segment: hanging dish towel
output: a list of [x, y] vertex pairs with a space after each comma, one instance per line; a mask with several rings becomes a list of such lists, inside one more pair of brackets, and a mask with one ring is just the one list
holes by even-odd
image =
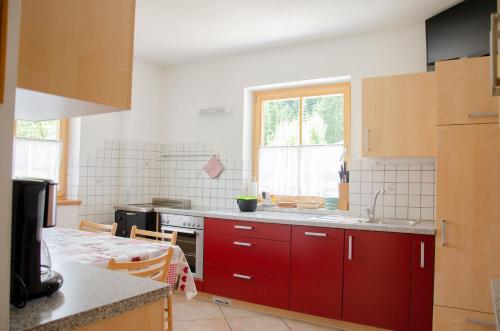
[[204, 167], [205, 172], [207, 173], [209, 177], [213, 179], [217, 177], [221, 174], [224, 169], [224, 167], [216, 155], [213, 155], [211, 159], [208, 161]]

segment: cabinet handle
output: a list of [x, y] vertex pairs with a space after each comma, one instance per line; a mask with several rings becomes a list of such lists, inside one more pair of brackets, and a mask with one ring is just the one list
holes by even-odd
[[251, 247], [252, 245], [252, 243], [240, 242], [236, 241], [232, 243], [237, 246]]
[[252, 227], [250, 226], [234, 225], [233, 229], [234, 227], [234, 229], [245, 230], [252, 230]]
[[492, 111], [488, 112], [476, 112], [468, 113], [468, 115], [470, 118], [487, 117], [498, 117], [498, 112]]
[[369, 152], [370, 151], [369, 144], [369, 136], [370, 130], [369, 128], [365, 128], [365, 152]]
[[446, 220], [443, 219], [442, 222], [442, 234], [441, 232], [442, 238], [441, 238], [442, 240], [442, 245], [443, 247], [446, 246]]
[[252, 278], [253, 277], [246, 275], [238, 274], [234, 273], [236, 274], [233, 274], [234, 279], [235, 278], [247, 280], [251, 280]]
[[126, 212], [126, 215], [130, 216], [134, 216], [137, 214], [133, 212]]
[[352, 236], [348, 236], [348, 260], [352, 260]]
[[496, 323], [492, 322], [493, 321], [484, 320], [476, 318], [471, 318], [467, 317], [466, 320], [466, 322], [474, 324], [490, 329], [496, 329]]
[[422, 241], [420, 244], [420, 268], [423, 269], [425, 268], [425, 243]]
[[309, 236], [322, 237], [326, 237], [327, 235], [326, 233], [310, 232], [304, 232], [305, 236]]

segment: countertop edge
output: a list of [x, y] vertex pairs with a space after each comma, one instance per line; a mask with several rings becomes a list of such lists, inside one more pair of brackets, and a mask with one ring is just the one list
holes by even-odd
[[73, 329], [84, 326], [106, 319], [113, 317], [143, 306], [165, 298], [168, 294], [168, 287], [166, 284], [165, 287], [154, 290], [129, 298], [85, 311], [81, 312], [34, 327], [25, 330], [41, 331], [64, 330]]
[[[213, 211], [204, 211], [188, 210], [172, 209], [163, 207], [159, 207], [154, 209], [155, 212], [162, 213], [214, 218], [220, 219], [267, 223], [294, 225], [319, 227], [345, 229], [348, 229], [385, 232], [431, 235], [435, 235], [435, 227], [424, 228], [416, 226], [390, 225], [364, 224], [354, 224], [335, 222], [327, 222], [293, 219], [293, 215], [287, 218], [287, 212], [276, 213], [280, 217], [271, 218], [267, 218], [263, 216], [236, 214]], [[312, 218], [316, 215], [307, 213], [309, 214], [302, 214]], [[434, 222], [432, 221], [420, 221], [423, 222]], [[289, 214], [294, 215], [294, 213]]]

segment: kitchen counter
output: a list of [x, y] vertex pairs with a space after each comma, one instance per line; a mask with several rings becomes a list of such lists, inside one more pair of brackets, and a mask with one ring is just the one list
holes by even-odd
[[386, 224], [362, 223], [350, 223], [333, 221], [311, 220], [312, 216], [313, 217], [325, 214], [320, 212], [315, 214], [313, 210], [307, 213], [282, 212], [268, 211], [244, 212], [237, 210], [212, 211], [184, 210], [165, 208], [155, 208], [154, 212], [216, 218], [222, 219], [271, 223], [297, 225], [313, 226], [322, 227], [351, 229], [403, 233], [435, 235], [435, 226], [433, 221], [422, 221], [417, 224], [412, 226], [408, 225]]
[[496, 327], [497, 331], [500, 331], [500, 279], [495, 279], [491, 281], [492, 294], [493, 302], [493, 308], [495, 317]]
[[10, 306], [10, 330], [67, 330], [94, 323], [132, 310], [163, 299], [167, 296], [168, 289], [166, 284], [144, 278], [130, 276], [126, 273], [110, 270], [76, 262], [61, 262], [54, 263], [53, 269], [63, 275], [64, 282], [60, 290], [48, 297], [33, 300], [28, 302], [25, 308], [21, 309]]

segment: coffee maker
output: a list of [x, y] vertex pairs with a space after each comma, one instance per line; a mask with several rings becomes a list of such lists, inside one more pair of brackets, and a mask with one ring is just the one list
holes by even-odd
[[42, 227], [56, 226], [57, 184], [49, 180], [39, 179], [25, 179], [17, 178], [13, 180], [11, 254], [10, 302], [15, 306], [21, 308], [25, 306], [28, 300], [50, 295], [59, 289], [62, 285], [63, 279], [60, 274], [51, 269], [50, 254], [42, 239]]

